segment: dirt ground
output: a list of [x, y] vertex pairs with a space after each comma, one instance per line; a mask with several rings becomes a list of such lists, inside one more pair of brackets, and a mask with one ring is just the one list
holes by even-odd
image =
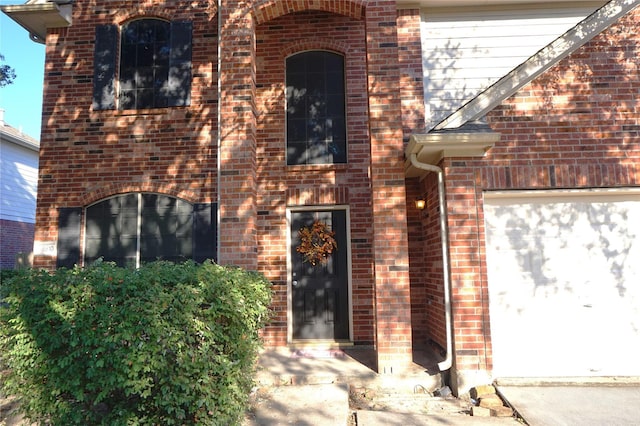
[[[402, 413], [429, 414], [469, 415], [471, 405], [469, 401], [452, 397], [440, 398], [420, 393], [388, 393], [383, 391], [364, 388], [351, 388], [349, 394], [349, 406], [352, 413], [361, 410], [386, 411]], [[0, 426], [30, 426], [32, 425], [14, 412], [17, 407], [16, 398], [8, 398], [0, 393]], [[250, 402], [253, 407], [269, 398], [269, 388], [262, 388], [253, 393]], [[251, 409], [247, 414], [247, 420], [251, 419]], [[351, 425], [356, 425], [352, 418]]]
[[0, 426], [28, 426], [30, 423], [26, 421], [19, 415], [15, 413], [17, 406], [15, 398], [9, 398], [0, 393]]

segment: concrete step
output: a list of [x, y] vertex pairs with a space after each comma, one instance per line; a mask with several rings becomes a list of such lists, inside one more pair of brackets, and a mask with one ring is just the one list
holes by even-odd
[[346, 426], [350, 415], [348, 385], [344, 384], [317, 384], [315, 385], [287, 386], [278, 386], [257, 394], [252, 404], [253, 408], [251, 413], [247, 417], [243, 426], [275, 426], [288, 425], [331, 426]]
[[372, 354], [364, 350], [293, 350], [286, 348], [267, 349], [260, 355], [256, 377], [259, 386], [317, 385], [321, 384], [342, 383], [357, 387], [367, 387], [377, 389], [392, 389], [396, 392], [409, 393], [432, 393], [442, 386], [442, 377], [435, 369], [425, 362], [414, 364], [400, 374], [377, 374], [372, 367]]

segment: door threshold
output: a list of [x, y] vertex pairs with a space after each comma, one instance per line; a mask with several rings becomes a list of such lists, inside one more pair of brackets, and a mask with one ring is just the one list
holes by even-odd
[[323, 350], [349, 348], [354, 346], [353, 341], [343, 340], [338, 341], [334, 340], [292, 340], [288, 345], [290, 349], [314, 349]]

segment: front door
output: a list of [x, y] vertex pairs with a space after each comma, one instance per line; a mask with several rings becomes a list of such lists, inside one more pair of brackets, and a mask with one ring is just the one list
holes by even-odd
[[[292, 339], [314, 339], [349, 340], [348, 253], [346, 210], [325, 210], [323, 211], [295, 211], [291, 213], [291, 252], [292, 266], [291, 271], [293, 327]], [[300, 230], [304, 228], [311, 231], [316, 220], [325, 225], [328, 231], [332, 231], [336, 245], [335, 249], [323, 259], [317, 258], [311, 261], [298, 251], [302, 241]]]

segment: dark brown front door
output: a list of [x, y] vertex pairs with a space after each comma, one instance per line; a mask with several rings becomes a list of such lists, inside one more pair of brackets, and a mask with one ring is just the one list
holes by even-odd
[[[345, 210], [327, 210], [325, 211], [299, 211], [291, 213], [291, 247], [292, 269], [293, 335], [293, 339], [316, 339], [349, 340], [349, 309], [348, 304], [347, 227]], [[316, 220], [325, 223], [328, 229], [335, 232], [334, 238], [338, 247], [327, 257], [326, 262], [317, 262], [315, 266], [310, 262], [304, 260], [303, 256], [297, 250], [301, 242], [299, 232], [302, 227], [311, 227]]]

